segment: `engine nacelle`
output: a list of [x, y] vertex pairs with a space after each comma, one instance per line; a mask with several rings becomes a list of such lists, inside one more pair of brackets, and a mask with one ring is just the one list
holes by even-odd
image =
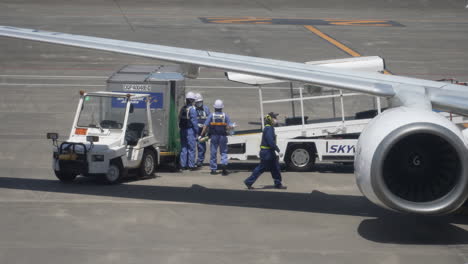
[[357, 183], [362, 193], [370, 200], [380, 206], [397, 211], [420, 214], [444, 214], [452, 212], [462, 205], [468, 196], [468, 152], [465, 140], [459, 128], [444, 117], [434, 112], [406, 107], [398, 107], [386, 111], [372, 120], [361, 134], [357, 145], [355, 159], [355, 172]]

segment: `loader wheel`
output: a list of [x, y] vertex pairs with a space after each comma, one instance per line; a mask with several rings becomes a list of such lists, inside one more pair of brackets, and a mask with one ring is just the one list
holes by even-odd
[[72, 173], [67, 173], [59, 171], [54, 171], [56, 176], [61, 182], [68, 183], [73, 182], [77, 175]]
[[146, 149], [145, 149], [142, 157], [142, 161], [141, 164], [139, 168], [139, 176], [142, 177], [146, 177], [150, 176], [154, 173], [156, 165], [156, 156], [153, 151]]
[[300, 171], [302, 172], [311, 170], [315, 163], [316, 155], [315, 151], [313, 147], [306, 144], [298, 144], [290, 147], [287, 151], [285, 159], [285, 162], [289, 170], [296, 171]]
[[120, 162], [116, 161], [111, 161], [107, 172], [108, 173], [104, 174], [103, 179], [104, 183], [109, 184], [115, 184], [119, 182], [123, 177], [124, 171], [123, 167]]

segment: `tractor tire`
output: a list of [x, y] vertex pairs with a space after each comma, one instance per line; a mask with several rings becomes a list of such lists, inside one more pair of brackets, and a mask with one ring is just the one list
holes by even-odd
[[59, 171], [54, 171], [56, 176], [61, 182], [66, 183], [70, 183], [74, 181], [77, 176], [76, 174], [70, 173], [66, 173]]
[[120, 161], [116, 160], [112, 160], [110, 163], [107, 173], [104, 174], [102, 178], [103, 182], [107, 184], [116, 184], [120, 182], [123, 178], [124, 174], [124, 169]]
[[138, 172], [139, 177], [148, 177], [153, 175], [155, 171], [156, 165], [156, 157], [155, 152], [149, 149], [145, 149], [143, 154], [142, 159]]
[[285, 159], [284, 159], [288, 169], [292, 171], [299, 171], [301, 172], [310, 171], [315, 164], [316, 156], [316, 152], [313, 147], [307, 144], [294, 144], [287, 149]]

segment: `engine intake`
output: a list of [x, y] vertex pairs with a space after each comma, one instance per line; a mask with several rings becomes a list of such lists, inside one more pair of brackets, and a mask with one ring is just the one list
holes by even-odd
[[417, 133], [405, 137], [394, 144], [388, 151], [383, 164], [382, 176], [385, 184], [392, 193], [401, 198], [413, 202], [429, 202], [441, 198], [452, 190], [461, 177], [461, 161], [454, 147], [446, 140], [437, 135], [426, 133]]
[[356, 176], [358, 185], [362, 193], [373, 202], [384, 207], [398, 211], [420, 214], [444, 214], [456, 210], [468, 197], [468, 154], [464, 139], [459, 129], [444, 117], [434, 112], [400, 107], [385, 112], [372, 121], [360, 136], [355, 159]]

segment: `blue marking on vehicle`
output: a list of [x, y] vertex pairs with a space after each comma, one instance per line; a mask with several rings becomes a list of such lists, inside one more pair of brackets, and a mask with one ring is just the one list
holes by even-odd
[[[142, 94], [149, 94], [151, 98], [152, 103], [151, 101], [150, 108], [153, 109], [162, 109], [163, 107], [163, 93], [141, 92], [136, 92], [132, 91], [131, 93]], [[124, 108], [126, 105], [126, 98], [112, 98], [112, 107], [117, 108]], [[138, 99], [133, 99], [132, 102], [135, 108], [146, 108], [146, 103], [144, 98], [140, 98]]]
[[355, 153], [355, 146], [353, 145], [334, 145], [330, 146], [330, 151], [327, 153], [344, 153], [348, 154], [351, 153]]

